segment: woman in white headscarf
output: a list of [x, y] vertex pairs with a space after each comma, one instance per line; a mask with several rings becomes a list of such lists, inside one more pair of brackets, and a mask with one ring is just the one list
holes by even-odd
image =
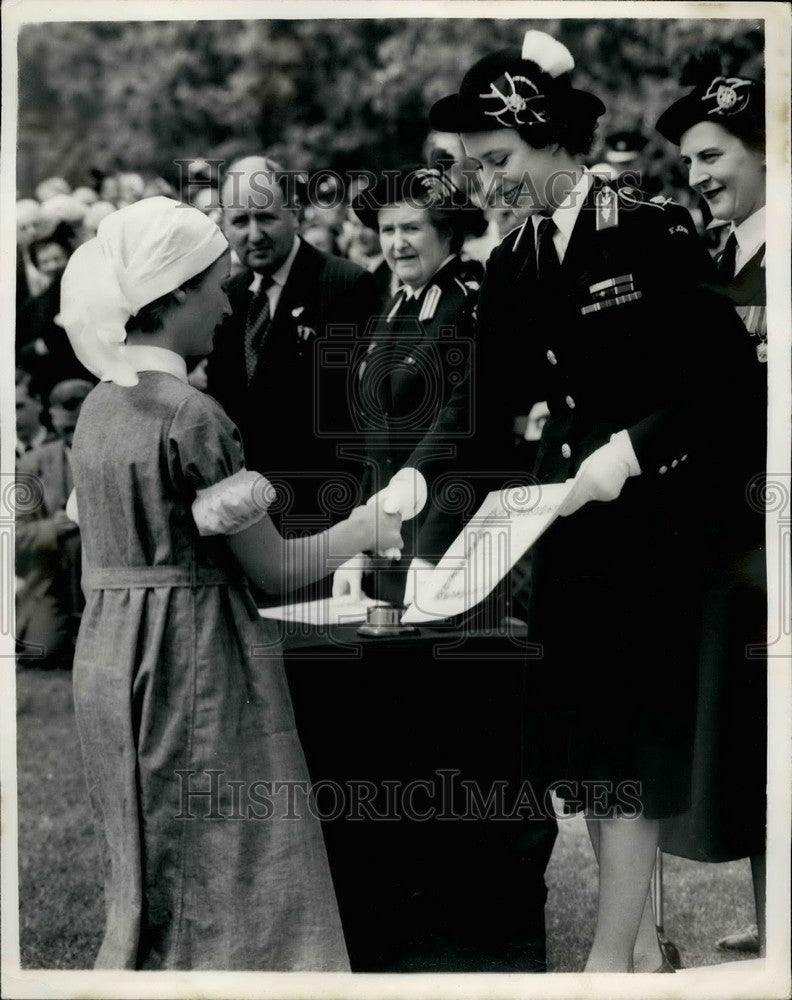
[[309, 970], [346, 970], [348, 961], [319, 824], [307, 807], [308, 775], [294, 724], [277, 638], [253, 607], [244, 574], [263, 587], [288, 589], [320, 577], [360, 547], [399, 544], [395, 518], [376, 520], [369, 507], [319, 536], [284, 542], [266, 513], [276, 495], [264, 477], [246, 470], [239, 432], [215, 401], [188, 385], [184, 357], [211, 352], [213, 334], [229, 309], [224, 287], [230, 268], [227, 242], [216, 225], [195, 209], [157, 196], [120, 210], [102, 220], [96, 237], [77, 249], [63, 277], [61, 318], [79, 359], [101, 380], [83, 404], [71, 456], [76, 493], [69, 507], [79, 518], [84, 549], [86, 602], [73, 666], [76, 714], [103, 862], [107, 923], [96, 967]]

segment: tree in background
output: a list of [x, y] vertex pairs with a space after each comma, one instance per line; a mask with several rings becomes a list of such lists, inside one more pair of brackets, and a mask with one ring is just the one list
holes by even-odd
[[[677, 75], [688, 54], [707, 43], [721, 46], [726, 70], [762, 76], [763, 35], [760, 22], [748, 20], [514, 20], [411, 19], [56, 23], [24, 26], [19, 37], [19, 131], [18, 186], [20, 197], [31, 193], [39, 179], [55, 173], [77, 184], [86, 182], [89, 168], [149, 171], [177, 181], [175, 160], [186, 157], [227, 159], [264, 147], [290, 166], [305, 169], [381, 169], [420, 158], [430, 104], [458, 86], [462, 70], [489, 50], [518, 45], [528, 26], [548, 31], [568, 46], [577, 60], [576, 85], [596, 91], [608, 108], [600, 132], [639, 127], [649, 134], [660, 112], [679, 94]], [[673, 151], [657, 136], [645, 152], [668, 188], [685, 187]]]

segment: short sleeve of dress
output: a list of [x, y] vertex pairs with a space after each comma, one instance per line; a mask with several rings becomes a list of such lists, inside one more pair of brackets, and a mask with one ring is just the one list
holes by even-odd
[[239, 431], [223, 410], [212, 398], [198, 392], [187, 397], [179, 406], [169, 428], [167, 446], [170, 471], [178, 490], [190, 498], [193, 517], [200, 535], [234, 534], [247, 528], [265, 516], [275, 494], [273, 489], [264, 477], [245, 468], [243, 448]]

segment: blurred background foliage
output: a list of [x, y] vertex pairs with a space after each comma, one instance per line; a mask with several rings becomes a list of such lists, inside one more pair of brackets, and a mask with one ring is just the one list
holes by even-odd
[[[725, 71], [763, 76], [763, 33], [759, 20], [610, 20], [426, 19], [297, 20], [53, 23], [23, 26], [19, 39], [18, 195], [29, 196], [39, 179], [56, 173], [74, 184], [89, 183], [91, 167], [102, 171], [131, 170], [158, 174], [174, 183], [179, 175], [173, 161], [182, 157], [224, 158], [264, 149], [289, 168], [382, 169], [420, 158], [427, 132], [426, 115], [433, 101], [458, 87], [462, 73], [475, 59], [495, 49], [520, 45], [524, 30], [531, 27], [547, 31], [569, 46], [577, 62], [576, 85], [596, 91], [609, 109], [600, 126], [600, 136], [614, 130], [640, 128], [649, 136], [660, 113], [681, 91], [676, 79], [689, 53], [704, 45], [716, 45], [722, 50]], [[644, 164], [670, 188], [685, 187], [673, 149], [656, 135], [644, 153]]]

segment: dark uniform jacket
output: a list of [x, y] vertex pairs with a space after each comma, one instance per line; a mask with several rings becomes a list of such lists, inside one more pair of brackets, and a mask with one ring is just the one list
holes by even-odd
[[743, 465], [744, 473], [744, 489], [735, 499], [737, 509], [723, 507], [712, 524], [713, 543], [719, 535], [723, 552], [723, 535], [728, 531], [733, 542], [732, 550], [740, 557], [745, 546], [763, 551], [764, 535], [764, 472], [766, 467], [768, 386], [767, 381], [767, 324], [765, 258], [766, 248], [763, 244], [724, 288], [725, 295], [734, 304], [737, 314], [743, 321], [751, 349], [751, 363], [742, 373], [739, 383], [735, 385], [726, 433], [746, 442]]
[[[751, 359], [744, 329], [728, 299], [716, 289], [715, 267], [702, 247], [688, 212], [674, 203], [632, 200], [630, 192], [620, 192], [616, 225], [597, 230], [596, 196], [604, 184], [596, 181], [577, 220], [560, 269], [557, 287], [549, 288], [537, 283], [532, 222], [510, 233], [491, 255], [478, 306], [476, 363], [471, 382], [459, 386], [438, 420], [436, 432], [449, 434], [472, 423], [471, 435], [460, 434], [454, 462], [431, 460], [431, 435], [409, 460], [423, 468], [435, 496], [442, 500], [442, 482], [451, 480], [453, 467], [470, 490], [469, 514], [487, 490], [534, 475], [539, 482], [561, 482], [574, 476], [585, 458], [618, 431], [627, 429], [643, 474], [628, 481], [620, 499], [609, 504], [589, 504], [619, 520], [622, 508], [641, 508], [644, 523], [650, 511], [664, 521], [668, 500], [685, 492], [692, 466], [708, 475], [718, 469], [730, 400], [729, 379]], [[514, 418], [546, 399], [550, 410], [534, 471], [519, 466], [520, 451], [514, 447]]]
[[248, 387], [244, 359], [244, 333], [250, 298], [251, 271], [242, 272], [230, 281], [229, 293], [233, 314], [216, 336], [214, 350], [208, 361], [208, 392], [219, 401], [242, 433], [247, 466], [265, 474], [280, 493], [272, 512], [286, 519], [292, 514], [306, 519], [305, 527], [316, 531], [344, 516], [360, 502], [361, 461], [340, 457], [338, 442], [353, 435], [348, 396], [350, 343], [360, 343], [377, 308], [377, 295], [372, 277], [355, 264], [319, 251], [302, 240], [263, 343], [253, 380]]
[[356, 413], [366, 437], [368, 465], [366, 483], [368, 496], [382, 489], [427, 434], [441, 409], [450, 399], [455, 386], [467, 378], [473, 350], [473, 314], [483, 273], [481, 266], [454, 257], [433, 276], [416, 297], [409, 296], [407, 288], [401, 288], [386, 306], [384, 317], [379, 320], [356, 373]]
[[[612, 502], [590, 502], [570, 517], [558, 518], [532, 549], [533, 584], [528, 613], [529, 637], [541, 652], [531, 671], [531, 703], [536, 706], [528, 769], [542, 785], [560, 779], [605, 781], [612, 797], [628, 782], [648, 818], [675, 814], [686, 807], [695, 698], [695, 665], [701, 572], [696, 546], [700, 527], [729, 493], [743, 487], [730, 473], [729, 453], [741, 443], [724, 431], [734, 385], [751, 360], [751, 347], [731, 303], [713, 286], [714, 268], [686, 211], [673, 204], [634, 203], [622, 191], [605, 227], [597, 203], [603, 184], [596, 180], [579, 214], [555, 281], [537, 281], [533, 223], [508, 235], [491, 256], [479, 299], [476, 360], [470, 385], [460, 386], [438, 420], [437, 430], [472, 426], [471, 436], [460, 440], [453, 463], [431, 457], [431, 435], [409, 460], [427, 475], [433, 507], [418, 543], [420, 553], [438, 558], [487, 491], [522, 482], [560, 483], [575, 476], [584, 459], [626, 428], [641, 470]], [[550, 407], [532, 477], [514, 443], [514, 418], [544, 399]], [[448, 516], [468, 497], [453, 529]]]
[[[369, 496], [384, 488], [430, 429], [457, 385], [467, 379], [475, 348], [473, 337], [473, 316], [483, 270], [477, 262], [466, 262], [455, 256], [434, 275], [415, 298], [402, 287], [390, 301], [384, 317], [374, 327], [372, 337], [357, 368], [354, 388], [355, 414], [366, 439], [364, 495]], [[389, 566], [382, 560], [374, 560], [377, 579], [370, 589], [377, 596], [399, 603], [403, 595], [406, 571], [415, 548], [415, 534], [420, 530], [423, 514], [403, 525], [402, 536], [405, 544], [399, 566]], [[435, 437], [434, 446], [439, 454], [448, 453], [449, 443]]]

